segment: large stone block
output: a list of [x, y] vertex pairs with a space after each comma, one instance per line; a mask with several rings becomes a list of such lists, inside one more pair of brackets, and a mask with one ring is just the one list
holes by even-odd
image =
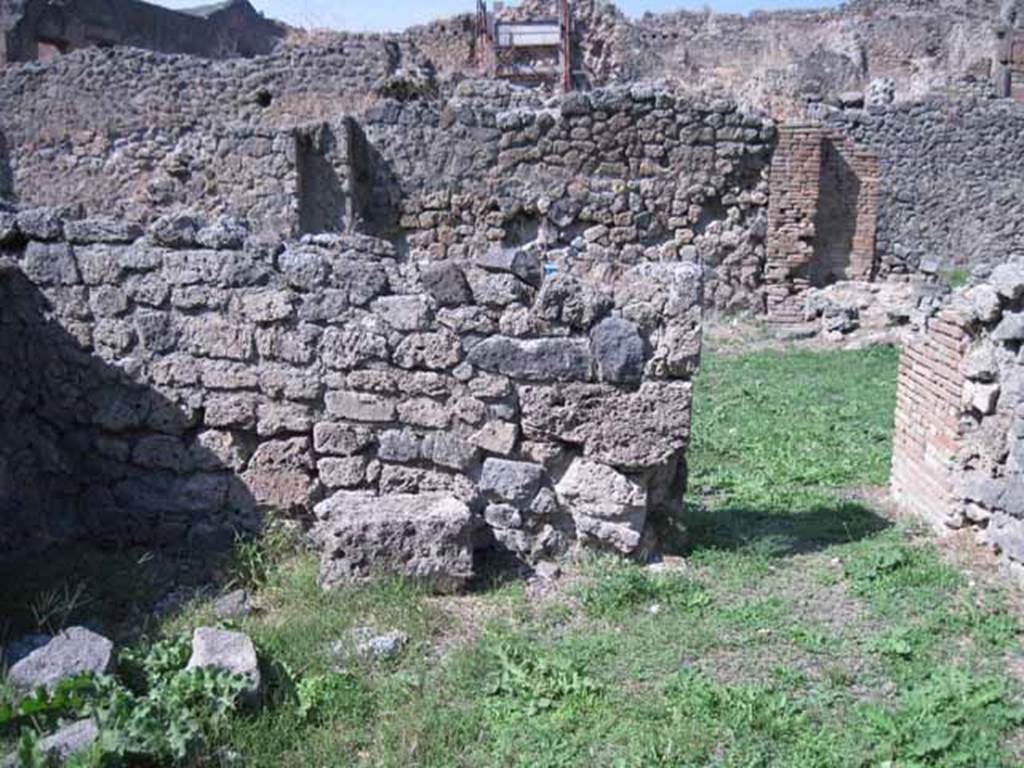
[[46, 644], [12, 666], [8, 674], [8, 682], [22, 691], [30, 691], [40, 686], [51, 690], [63, 680], [85, 673], [104, 674], [112, 670], [113, 664], [113, 643], [108, 639], [83, 627], [73, 627], [58, 634]]
[[223, 670], [239, 675], [247, 680], [246, 696], [251, 700], [257, 696], [261, 687], [261, 676], [256, 649], [251, 639], [245, 633], [210, 627], [202, 627], [195, 630], [192, 640], [192, 652], [187, 665], [187, 669], [200, 669], [209, 668]]
[[316, 490], [316, 484], [313, 477], [314, 465], [310, 442], [306, 436], [285, 440], [269, 441], [258, 447], [241, 478], [257, 503], [280, 510], [305, 509], [310, 506]]
[[451, 333], [443, 331], [431, 333], [415, 333], [408, 336], [399, 343], [393, 355], [393, 362], [401, 368], [410, 369], [444, 370], [454, 368], [462, 360], [462, 348], [459, 338]]
[[338, 370], [348, 371], [373, 361], [387, 361], [389, 352], [387, 339], [369, 319], [364, 323], [350, 323], [341, 328], [331, 327], [324, 332], [321, 342], [321, 352], [324, 362], [329, 366]]
[[472, 537], [477, 524], [468, 507], [461, 501], [446, 495], [376, 495], [354, 492], [340, 492], [316, 506], [317, 525], [314, 534], [322, 548], [320, 573], [321, 585], [329, 588], [382, 575], [399, 575], [422, 582], [438, 592], [453, 592], [462, 589], [474, 574]]
[[531, 381], [589, 381], [592, 377], [592, 360], [589, 346], [585, 340], [568, 338], [516, 339], [500, 336], [493, 336], [482, 341], [472, 348], [467, 359], [469, 363], [484, 371], [506, 375], [516, 379]]
[[71, 246], [65, 243], [44, 243], [33, 241], [26, 246], [22, 267], [25, 274], [33, 283], [45, 286], [54, 285], [75, 285], [82, 282]]
[[556, 487], [557, 496], [563, 508], [573, 517], [578, 531], [625, 554], [633, 554], [641, 545], [647, 521], [648, 505], [648, 492], [644, 484], [635, 478], [629, 477], [609, 466], [577, 458], [570, 466]]
[[481, 492], [488, 494], [501, 501], [521, 506], [525, 506], [535, 497], [541, 486], [544, 476], [544, 467], [534, 463], [488, 458], [484, 463], [479, 484]]
[[528, 439], [582, 445], [584, 456], [594, 461], [625, 469], [642, 470], [663, 465], [685, 449], [689, 439], [692, 387], [690, 383], [647, 381], [635, 392], [627, 392], [605, 385], [590, 384], [548, 385], [528, 385], [520, 387], [523, 429]]
[[325, 394], [325, 403], [328, 414], [334, 417], [361, 422], [387, 422], [394, 421], [397, 415], [397, 405], [394, 399], [370, 394], [345, 391], [332, 391]]
[[604, 382], [624, 384], [637, 383], [642, 379], [644, 368], [644, 342], [635, 323], [615, 317], [609, 317], [598, 324], [591, 332], [591, 342], [599, 379]]
[[189, 325], [190, 346], [194, 354], [207, 357], [240, 360], [248, 360], [252, 353], [253, 347], [254, 329], [249, 325], [230, 321], [218, 315], [194, 318]]

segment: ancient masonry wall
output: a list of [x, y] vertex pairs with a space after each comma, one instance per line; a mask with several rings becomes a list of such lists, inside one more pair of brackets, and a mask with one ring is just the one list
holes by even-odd
[[990, 262], [993, 254], [1024, 251], [1024, 104], [1003, 100], [951, 100], [933, 97], [919, 102], [858, 110], [832, 111], [825, 117], [825, 123], [879, 154], [882, 169], [877, 236], [880, 275], [913, 272], [922, 266], [947, 268]]
[[875, 239], [880, 200], [879, 160], [869, 148], [858, 145], [843, 135], [815, 124], [792, 124], [781, 127], [770, 175], [771, 194], [768, 217], [767, 257], [765, 268], [766, 311], [772, 320], [786, 322], [802, 321], [804, 313], [803, 294], [811, 287], [819, 288], [844, 280], [870, 281], [876, 272]]
[[[187, 208], [243, 216], [258, 230], [298, 234], [343, 219], [391, 242], [414, 257], [460, 258], [467, 250], [495, 242], [561, 251], [552, 260], [596, 270], [648, 260], [684, 260], [709, 266], [708, 301], [713, 307], [759, 310], [767, 202], [767, 170], [775, 137], [774, 123], [723, 100], [693, 99], [647, 86], [613, 88], [552, 100], [499, 83], [468, 81], [442, 92], [432, 79], [398, 74], [411, 52], [384, 38], [345, 38], [323, 50], [295, 48], [254, 60], [209, 62], [130, 51], [78, 52], [48, 64], [19, 67], [0, 75], [0, 99], [13, 107], [0, 113], [0, 131], [6, 138], [13, 192], [23, 206], [79, 204], [86, 210], [142, 221]], [[366, 178], [352, 188], [335, 151], [353, 123], [361, 141], [348, 166], [361, 168]], [[311, 189], [337, 189], [328, 200], [309, 201]], [[316, 184], [302, 185], [309, 170], [320, 171]], [[330, 216], [322, 206], [330, 201], [343, 211]]]
[[501, 248], [471, 252], [465, 259], [424, 262], [402, 258], [389, 243], [362, 236], [322, 235], [281, 245], [249, 234], [235, 219], [205, 224], [185, 216], [161, 218], [147, 232], [113, 219], [66, 221], [39, 210], [0, 214], [0, 357], [0, 553], [81, 537], [223, 549], [237, 530], [252, 529], [265, 509], [304, 514], [335, 493], [442, 494], [465, 506], [476, 547], [496, 547], [526, 561], [556, 555], [580, 542], [636, 555], [648, 545], [651, 520], [681, 504], [692, 385], [700, 348], [701, 274], [692, 264], [640, 262], [599, 286], [547, 267], [527, 251]]
[[905, 349], [900, 374], [893, 470], [893, 492], [902, 507], [940, 529], [971, 527], [978, 531], [979, 540], [998, 550], [1017, 570], [1024, 570], [1024, 359], [1020, 353], [1024, 342], [1024, 266], [1013, 262], [999, 266], [988, 281], [960, 292], [948, 307], [929, 319], [926, 327]]

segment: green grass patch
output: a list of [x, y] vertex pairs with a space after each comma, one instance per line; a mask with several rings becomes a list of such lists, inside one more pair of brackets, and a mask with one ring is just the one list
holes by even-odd
[[[944, 562], [938, 550], [912, 528], [894, 525], [852, 490], [886, 483], [888, 471], [896, 370], [896, 352], [880, 349], [841, 353], [763, 353], [707, 359], [697, 382], [686, 513], [665, 525], [674, 549], [686, 556], [686, 569], [657, 571], [606, 556], [586, 558], [570, 586], [536, 603], [522, 584], [500, 585], [456, 602], [442, 602], [394, 579], [324, 594], [317, 585], [316, 560], [278, 531], [261, 541], [241, 543], [235, 563], [236, 577], [256, 591], [260, 611], [237, 622], [257, 643], [272, 689], [262, 710], [195, 715], [186, 765], [305, 766], [382, 766], [572, 768], [576, 766], [766, 768], [1009, 768], [1024, 764], [1015, 736], [1023, 726], [1020, 682], [1007, 672], [1005, 658], [1020, 653], [1020, 624], [999, 589], [981, 590]], [[213, 621], [209, 603], [200, 602], [160, 628], [162, 638], [125, 657], [141, 684], [122, 678], [137, 702], [145, 700], [151, 678], [172, 679], [182, 662], [179, 634]], [[359, 625], [407, 633], [409, 641], [398, 659], [372, 661], [338, 652], [338, 645]], [[182, 707], [158, 715], [168, 734]]]

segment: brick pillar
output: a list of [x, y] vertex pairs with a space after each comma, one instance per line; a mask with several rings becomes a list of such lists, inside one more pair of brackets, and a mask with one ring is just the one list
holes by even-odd
[[970, 344], [966, 317], [952, 310], [945, 310], [928, 321], [927, 329], [905, 345], [901, 360], [898, 384], [891, 485], [893, 497], [904, 511], [940, 529], [960, 525], [960, 505], [957, 487], [958, 470], [957, 461], [963, 438], [960, 423], [965, 380], [959, 368]]
[[778, 142], [771, 167], [767, 250], [765, 278], [768, 319], [784, 322], [802, 320], [802, 307], [798, 295], [810, 285], [804, 272], [814, 256], [815, 221], [819, 196], [823, 134], [820, 125], [788, 125], [780, 127]]

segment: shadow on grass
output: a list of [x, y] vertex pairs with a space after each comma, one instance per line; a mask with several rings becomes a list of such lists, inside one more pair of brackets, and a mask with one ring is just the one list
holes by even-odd
[[868, 538], [891, 527], [892, 523], [863, 503], [841, 499], [823, 500], [789, 511], [728, 503], [713, 508], [697, 503], [687, 502], [681, 516], [665, 523], [661, 536], [666, 554], [687, 556], [704, 549], [731, 551], [749, 550], [768, 557], [781, 558], [810, 553]]
[[[29, 634], [40, 632], [52, 634], [64, 627], [85, 624], [117, 640], [130, 641], [154, 629], [160, 618], [153, 610], [160, 600], [177, 589], [188, 595], [197, 589], [216, 590], [223, 574], [211, 571], [211, 563], [191, 560], [140, 547], [112, 548], [77, 543], [52, 547], [46, 551], [0, 562], [0, 646]], [[170, 613], [178, 606], [168, 606]]]

